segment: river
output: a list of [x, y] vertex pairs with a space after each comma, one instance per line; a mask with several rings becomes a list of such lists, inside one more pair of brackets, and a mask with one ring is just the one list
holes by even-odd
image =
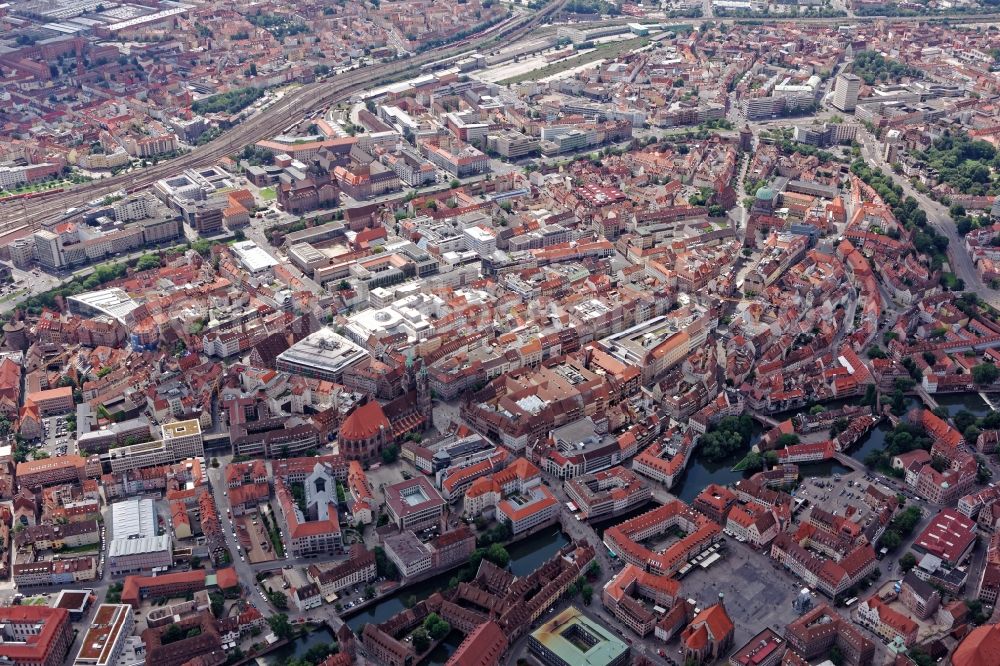
[[948, 411], [949, 416], [954, 417], [959, 411], [964, 410], [972, 413], [978, 417], [984, 416], [991, 411], [989, 407], [977, 393], [963, 393], [961, 394], [936, 394], [933, 396], [939, 405]]
[[[403, 600], [412, 595], [419, 601], [425, 599], [433, 593], [444, 589], [458, 570], [452, 570], [415, 584], [389, 596], [349, 618], [346, 623], [358, 634], [365, 623], [381, 623], [405, 609]], [[558, 526], [554, 526], [506, 547], [511, 558], [510, 569], [515, 575], [522, 576], [535, 570], [543, 563], [550, 558], [562, 547], [569, 543], [569, 539], [563, 534]]]
[[[990, 412], [990, 408], [977, 394], [971, 393], [963, 394], [939, 394], [934, 396], [935, 400], [953, 417], [963, 409], [972, 413], [979, 417], [984, 416]], [[893, 430], [891, 425], [886, 419], [862, 439], [860, 445], [852, 448], [849, 454], [855, 459], [863, 462], [865, 458], [870, 452], [882, 450], [885, 445], [885, 437]], [[907, 410], [922, 406], [922, 402], [917, 398], [912, 396], [907, 398]]]
[[328, 627], [322, 626], [295, 641], [282, 646], [276, 650], [260, 657], [256, 658], [255, 663], [259, 666], [281, 666], [292, 659], [299, 658], [315, 645], [322, 644], [329, 644], [335, 642], [335, 635]]

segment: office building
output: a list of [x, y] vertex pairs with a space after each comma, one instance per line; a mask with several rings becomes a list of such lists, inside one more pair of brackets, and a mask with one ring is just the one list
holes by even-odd
[[617, 666], [629, 663], [629, 647], [608, 629], [583, 614], [580, 610], [571, 606], [543, 624], [530, 634], [528, 641], [529, 651], [545, 666], [574, 666], [578, 664], [586, 664], [592, 666]]
[[134, 611], [128, 604], [102, 604], [98, 608], [92, 623], [86, 633], [73, 666], [115, 666], [121, 657], [126, 644], [134, 629]]
[[861, 81], [860, 77], [849, 73], [843, 73], [837, 76], [834, 89], [833, 106], [842, 111], [853, 111], [857, 104], [858, 97]]
[[421, 476], [416, 478], [399, 482], [386, 487], [385, 492], [386, 503], [390, 520], [401, 530], [420, 530], [437, 524], [444, 508], [445, 503], [438, 492], [427, 479]]

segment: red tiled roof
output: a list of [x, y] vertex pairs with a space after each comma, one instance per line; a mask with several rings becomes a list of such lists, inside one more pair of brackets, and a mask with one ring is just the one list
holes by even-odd
[[342, 439], [351, 440], [361, 440], [376, 436], [382, 429], [391, 430], [391, 425], [382, 408], [378, 402], [371, 400], [355, 409], [344, 421], [340, 428], [339, 434]]
[[1000, 624], [992, 624], [979, 627], [970, 632], [954, 651], [951, 658], [952, 666], [994, 666], [998, 663], [997, 656], [1000, 652]]

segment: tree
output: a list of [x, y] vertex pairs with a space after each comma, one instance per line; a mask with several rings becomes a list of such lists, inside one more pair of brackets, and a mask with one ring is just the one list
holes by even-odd
[[485, 559], [502, 568], [506, 568], [509, 564], [510, 558], [509, 554], [505, 548], [499, 543], [495, 543], [490, 545], [485, 555]]
[[381, 546], [375, 546], [374, 551], [376, 559], [376, 566], [378, 576], [395, 580], [398, 579], [398, 570], [394, 563], [390, 560]]
[[185, 637], [185, 632], [177, 623], [171, 623], [161, 636], [161, 640], [162, 644], [167, 644], [175, 642]]
[[406, 608], [412, 608], [418, 603], [416, 595], [410, 595], [404, 599], [404, 604]]
[[397, 446], [390, 444], [382, 450], [381, 455], [383, 462], [387, 464], [391, 464], [397, 460], [399, 455], [399, 450]]
[[411, 635], [412, 643], [417, 654], [422, 654], [430, 647], [430, 640], [427, 631], [422, 627], [418, 627]]
[[216, 618], [221, 618], [224, 612], [224, 596], [218, 592], [211, 592], [209, 595], [211, 602], [211, 611]]
[[917, 560], [915, 556], [912, 552], [908, 552], [900, 558], [899, 563], [900, 570], [905, 573], [911, 570], [917, 564]]
[[314, 666], [324, 661], [329, 656], [339, 651], [339, 647], [337, 643], [319, 643], [309, 648], [303, 656], [303, 660], [311, 666]]
[[293, 629], [287, 617], [284, 613], [277, 613], [267, 618], [268, 623], [272, 632], [280, 639], [286, 639], [290, 637]]
[[843, 654], [838, 646], [835, 645], [830, 648], [828, 655], [828, 659], [835, 666], [840, 666], [843, 662]]
[[896, 550], [902, 541], [899, 533], [893, 530], [887, 530], [883, 535], [880, 541], [880, 546], [885, 548], [890, 551]]
[[136, 271], [145, 271], [160, 267], [160, 259], [158, 255], [154, 254], [143, 254], [138, 260], [136, 264]]
[[973, 367], [972, 374], [974, 381], [977, 385], [988, 385], [996, 382], [1000, 375], [1000, 371], [991, 363], [982, 363]]
[[366, 585], [364, 590], [364, 594], [367, 599], [371, 599], [375, 597], [375, 588], [370, 584]]
[[589, 584], [585, 584], [581, 589], [581, 596], [585, 605], [590, 605], [592, 599], [593, 591], [593, 587]]
[[990, 617], [983, 612], [983, 605], [981, 600], [977, 599], [967, 599], [965, 603], [975, 624], [980, 625], [987, 621]]
[[437, 640], [442, 639], [450, 633], [451, 629], [450, 624], [435, 613], [430, 613], [425, 620], [423, 624], [424, 628], [432, 639]]
[[776, 443], [776, 447], [780, 449], [785, 447], [798, 445], [800, 441], [798, 435], [791, 433], [786, 433], [779, 436]]
[[269, 601], [279, 610], [284, 610], [288, 608], [288, 602], [287, 597], [282, 591], [270, 591], [267, 595]]

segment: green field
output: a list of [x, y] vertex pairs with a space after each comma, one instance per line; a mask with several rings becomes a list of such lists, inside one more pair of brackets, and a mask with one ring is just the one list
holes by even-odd
[[261, 188], [259, 192], [261, 199], [268, 201], [274, 200], [276, 197], [276, 190], [272, 187], [264, 187], [266, 188]]

